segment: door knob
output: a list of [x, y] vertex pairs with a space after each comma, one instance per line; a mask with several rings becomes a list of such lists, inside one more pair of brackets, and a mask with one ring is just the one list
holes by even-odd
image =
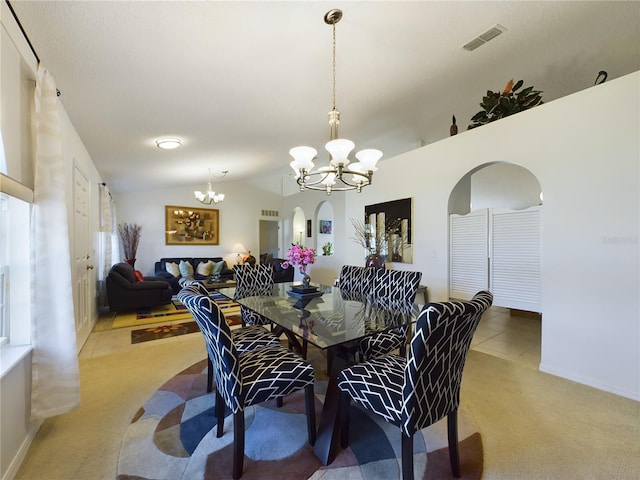
[[87, 270], [90, 270], [94, 268], [94, 266], [92, 265], [87, 265]]

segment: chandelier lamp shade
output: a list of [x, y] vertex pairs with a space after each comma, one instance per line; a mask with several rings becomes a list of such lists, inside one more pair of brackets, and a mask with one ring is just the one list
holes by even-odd
[[[211, 173], [209, 170], [209, 179], [206, 192], [194, 191], [194, 195], [197, 200], [202, 203], [207, 205], [216, 204], [224, 201], [225, 195], [221, 193], [217, 193], [213, 190], [212, 186], [211, 177]], [[229, 171], [223, 171], [222, 174], [223, 174], [221, 178], [225, 176]]]
[[332, 64], [333, 74], [332, 79], [333, 107], [329, 113], [330, 141], [324, 146], [329, 154], [329, 163], [314, 170], [314, 161], [318, 153], [316, 149], [306, 146], [293, 147], [289, 152], [294, 160], [289, 164], [295, 173], [295, 177], [301, 191], [307, 190], [315, 190], [324, 191], [329, 195], [334, 191], [356, 190], [360, 192], [363, 187], [372, 184], [373, 173], [377, 170], [376, 165], [383, 154], [380, 150], [372, 149], [361, 150], [355, 154], [357, 162], [351, 163], [348, 157], [356, 145], [350, 140], [338, 137], [338, 126], [340, 122], [340, 113], [336, 108], [336, 24], [342, 19], [342, 11], [338, 9], [333, 9], [325, 14], [324, 19], [325, 23], [332, 26], [333, 37]]

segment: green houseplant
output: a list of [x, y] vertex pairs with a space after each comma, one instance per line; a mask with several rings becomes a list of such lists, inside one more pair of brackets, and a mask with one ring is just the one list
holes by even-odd
[[483, 109], [471, 118], [471, 124], [467, 127], [470, 129], [478, 127], [507, 116], [512, 115], [544, 103], [541, 96], [542, 91], [536, 90], [531, 86], [517, 92], [523, 86], [523, 80], [519, 80], [514, 86], [514, 81], [510, 80], [506, 85], [502, 92], [495, 92], [488, 90], [486, 96], [484, 96], [480, 105]]
[[332, 254], [333, 246], [332, 242], [326, 242], [322, 247], [323, 255], [326, 256], [331, 256]]

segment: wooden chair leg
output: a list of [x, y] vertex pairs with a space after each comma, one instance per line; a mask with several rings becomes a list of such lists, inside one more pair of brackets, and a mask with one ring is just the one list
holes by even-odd
[[349, 439], [350, 431], [349, 433], [350, 423], [350, 404], [351, 402], [349, 394], [345, 392], [341, 392], [339, 408], [340, 429], [341, 445], [344, 450], [349, 446]]
[[224, 420], [225, 404], [223, 399], [218, 390], [216, 390], [215, 405], [215, 409], [214, 407], [217, 423], [217, 430], [216, 434], [217, 438], [222, 437], [223, 433], [224, 424]]
[[457, 413], [457, 409], [453, 409], [447, 416], [448, 434], [448, 438], [449, 454], [452, 472], [452, 474], [458, 479], [460, 476], [459, 445], [458, 440]]
[[315, 406], [315, 399], [314, 386], [315, 385], [311, 384], [305, 387], [305, 403], [307, 420], [309, 444], [312, 446], [315, 444], [316, 436]]
[[282, 408], [283, 404], [283, 397], [277, 397], [276, 400], [276, 404], [277, 408]]
[[211, 359], [207, 356], [208, 363], [207, 364], [207, 393], [211, 393], [213, 389], [213, 367]]
[[403, 433], [401, 435], [401, 444], [402, 466], [402, 480], [414, 480], [413, 461], [413, 435], [408, 436]]
[[236, 480], [240, 478], [242, 474], [243, 468], [244, 452], [245, 432], [244, 411], [239, 411], [234, 414], [234, 435], [233, 458], [233, 479]]

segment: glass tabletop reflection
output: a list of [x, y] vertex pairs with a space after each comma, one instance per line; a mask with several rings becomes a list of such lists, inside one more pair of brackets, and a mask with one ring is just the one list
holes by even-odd
[[325, 349], [360, 339], [378, 332], [391, 329], [401, 325], [414, 322], [419, 313], [418, 305], [414, 305], [411, 311], [401, 312], [378, 308], [368, 298], [358, 298], [333, 286], [317, 285], [317, 292], [308, 296], [292, 291], [293, 283], [275, 283], [271, 295], [250, 296], [238, 298], [235, 287], [224, 288], [217, 290], [223, 295], [267, 318], [274, 323], [321, 349]]

